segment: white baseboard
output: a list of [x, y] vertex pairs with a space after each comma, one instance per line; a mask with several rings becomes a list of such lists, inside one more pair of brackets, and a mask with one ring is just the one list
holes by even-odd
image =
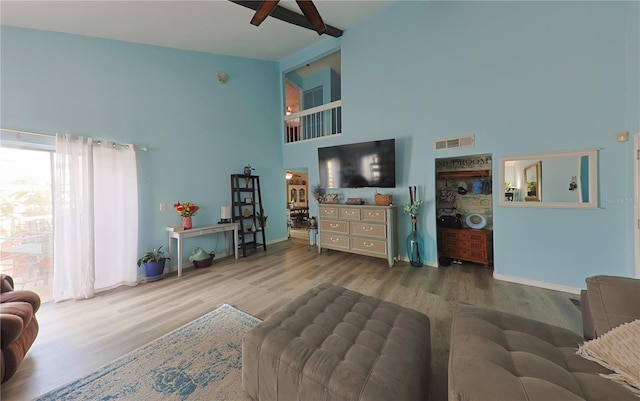
[[510, 282], [520, 284], [543, 288], [558, 291], [579, 295], [581, 290], [580, 288], [539, 281], [528, 279], [512, 276], [498, 274], [494, 272], [493, 277], [498, 280]]
[[289, 240], [288, 239], [288, 237], [282, 237], [277, 239], [269, 240], [267, 241], [267, 245]]
[[[439, 266], [438, 262], [436, 261], [432, 262], [424, 262], [425, 265], [430, 267], [434, 267], [438, 268]], [[396, 259], [409, 263], [409, 261], [408, 257], [399, 257]]]

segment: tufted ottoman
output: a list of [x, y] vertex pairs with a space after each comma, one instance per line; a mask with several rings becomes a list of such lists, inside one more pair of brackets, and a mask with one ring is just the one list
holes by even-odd
[[253, 399], [266, 400], [426, 400], [430, 361], [430, 323], [426, 315], [398, 305], [343, 288], [323, 283], [303, 294], [245, 334], [242, 344], [242, 387]]

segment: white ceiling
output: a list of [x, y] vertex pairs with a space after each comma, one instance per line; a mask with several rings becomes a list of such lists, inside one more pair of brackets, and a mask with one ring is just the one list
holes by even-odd
[[[219, 54], [266, 60], [278, 61], [320, 40], [320, 36], [314, 31], [292, 25], [273, 18], [267, 18], [258, 28], [250, 24], [254, 11], [224, 0], [176, 1], [143, 0], [131, 1], [54, 1], [1, 0], [0, 5], [0, 22], [4, 25], [89, 36]], [[373, 15], [396, 1], [360, 0], [343, 1], [331, 0], [314, 0], [315, 4], [325, 23], [346, 31], [356, 23]], [[294, 0], [281, 0], [280, 5], [302, 14]]]

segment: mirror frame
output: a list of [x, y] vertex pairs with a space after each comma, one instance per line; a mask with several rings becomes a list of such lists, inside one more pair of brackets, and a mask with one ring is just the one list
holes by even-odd
[[[542, 181], [541, 173], [542, 161], [538, 161], [528, 165], [523, 168], [523, 172], [525, 180], [527, 180], [527, 176], [528, 170], [535, 168], [536, 180], [535, 179], [536, 187], [536, 191], [534, 196], [528, 195], [524, 197], [525, 202], [529, 202], [533, 201], [537, 202], [541, 201], [541, 193], [542, 185], [541, 181]], [[527, 191], [528, 189], [528, 185], [529, 181], [525, 181], [527, 182]]]
[[[598, 149], [586, 149], [588, 150], [559, 152], [506, 156], [499, 157], [499, 182], [501, 194], [499, 197], [499, 206], [504, 207], [547, 208], [565, 208], [594, 209], [598, 209]], [[546, 160], [567, 157], [580, 157], [587, 156], [588, 160], [589, 175], [588, 180], [589, 189], [588, 194], [589, 198], [589, 202], [547, 202], [543, 197], [541, 201], [517, 202], [507, 201], [504, 196], [505, 188], [505, 162], [510, 161], [514, 161], [533, 160], [533, 163], [542, 162]], [[538, 194], [540, 195], [541, 188], [538, 188]], [[540, 181], [541, 170], [538, 175]]]

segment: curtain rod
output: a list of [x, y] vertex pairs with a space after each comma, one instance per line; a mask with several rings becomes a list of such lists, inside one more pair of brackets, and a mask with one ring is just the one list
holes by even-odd
[[[12, 133], [32, 135], [37, 136], [49, 137], [53, 137], [56, 135], [54, 134], [43, 133], [21, 130], [2, 128], [0, 126], [0, 131], [12, 132]], [[146, 146], [140, 146], [134, 145], [134, 149], [139, 150], [146, 152], [149, 150]], [[114, 146], [124, 146], [128, 147], [128, 145], [124, 145], [114, 142]], [[96, 142], [98, 146], [102, 145], [102, 140], [98, 140], [94, 142]]]
[[21, 134], [25, 134], [38, 136], [51, 137], [56, 135], [54, 134], [50, 134], [35, 132], [20, 130], [10, 129], [4, 128], [0, 128], [0, 131], [4, 131], [16, 133]]

